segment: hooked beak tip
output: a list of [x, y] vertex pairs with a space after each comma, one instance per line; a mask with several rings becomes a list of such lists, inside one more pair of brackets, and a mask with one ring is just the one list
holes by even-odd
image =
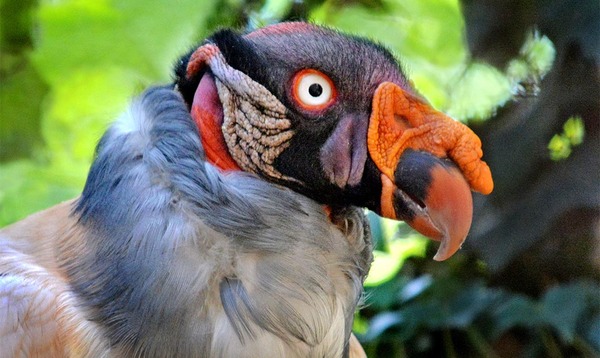
[[426, 206], [431, 225], [437, 229], [440, 234], [440, 245], [433, 259], [439, 261], [443, 261], [455, 254], [461, 247], [466, 238], [470, 228], [473, 216], [473, 200], [469, 185], [463, 175], [455, 166], [436, 165], [431, 168], [431, 177], [432, 179], [427, 191], [427, 195], [424, 201]]
[[455, 254], [461, 247], [469, 231], [472, 221], [473, 206], [471, 193], [469, 185], [460, 171], [454, 166], [436, 165], [430, 169], [431, 179], [424, 202], [426, 206], [426, 213], [423, 221], [428, 231], [436, 230], [440, 235], [431, 238], [440, 241], [440, 245], [433, 260], [443, 261]]
[[[405, 192], [401, 189], [384, 174], [381, 175], [382, 185], [381, 216], [406, 221], [413, 229], [435, 241], [440, 241], [440, 245], [434, 259], [438, 261], [446, 260], [459, 250], [465, 239], [471, 226], [473, 209], [472, 198], [469, 185], [459, 169], [446, 161], [421, 152], [412, 157], [407, 157], [405, 163], [410, 162], [412, 158], [419, 158], [420, 162], [405, 164], [411, 169], [407, 172], [403, 171], [403, 163], [397, 170], [395, 183], [400, 183], [412, 180], [426, 182], [420, 201], [414, 193]], [[422, 179], [427, 176], [427, 180]]]

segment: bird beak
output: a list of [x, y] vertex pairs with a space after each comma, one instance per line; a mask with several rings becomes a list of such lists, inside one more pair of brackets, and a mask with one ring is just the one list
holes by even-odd
[[385, 82], [378, 86], [373, 99], [373, 107], [369, 123], [367, 142], [369, 154], [381, 172], [382, 192], [380, 204], [380, 215], [388, 218], [405, 221], [419, 232], [442, 243], [433, 259], [441, 261], [450, 257], [459, 249], [470, 229], [473, 207], [470, 189], [488, 195], [493, 189], [493, 182], [489, 167], [482, 160], [481, 141], [469, 128], [433, 108], [422, 100], [393, 83]]

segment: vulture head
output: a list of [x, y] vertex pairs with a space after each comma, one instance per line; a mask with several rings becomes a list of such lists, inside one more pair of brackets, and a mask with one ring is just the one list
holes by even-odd
[[254, 173], [271, 182], [286, 186], [330, 207], [350, 205], [366, 207], [385, 217], [405, 221], [419, 232], [442, 243], [434, 259], [444, 260], [456, 252], [469, 232], [472, 215], [472, 190], [485, 194], [492, 192], [493, 184], [489, 167], [482, 161], [481, 141], [469, 128], [434, 109], [413, 89], [392, 54], [383, 47], [361, 38], [344, 35], [330, 29], [300, 22], [277, 24], [245, 34], [222, 29], [180, 60], [176, 70], [176, 86], [184, 99], [198, 128], [207, 159], [222, 171], [241, 170]]

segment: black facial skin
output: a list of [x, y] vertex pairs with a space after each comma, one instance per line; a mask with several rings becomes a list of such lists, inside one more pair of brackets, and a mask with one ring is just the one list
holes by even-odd
[[[427, 195], [427, 189], [430, 185], [432, 180], [431, 173], [431, 169], [439, 159], [434, 157], [428, 153], [406, 149], [399, 160], [399, 164], [395, 172], [395, 183], [402, 183], [402, 187], [397, 188], [410, 197], [411, 201], [423, 207], [423, 203]], [[394, 207], [397, 217], [409, 221], [414, 218], [415, 212], [410, 207], [411, 203], [406, 203], [398, 190], [394, 194]]]
[[[289, 109], [287, 114], [295, 133], [288, 148], [275, 160], [274, 167], [283, 174], [295, 178], [304, 183], [284, 182], [270, 178], [266, 179], [282, 184], [318, 201], [335, 206], [357, 205], [379, 211], [379, 200], [381, 193], [380, 171], [368, 155], [362, 178], [357, 185], [341, 188], [330, 181], [321, 165], [320, 156], [321, 150], [341, 119], [349, 116], [368, 123], [371, 112], [372, 97], [378, 85], [387, 80], [409, 90], [409, 86], [395, 59], [385, 48], [362, 39], [342, 35], [334, 31], [310, 26], [308, 31], [296, 31], [272, 33], [267, 36], [259, 34], [246, 37], [230, 30], [223, 30], [216, 33], [206, 41], [217, 46], [230, 66], [242, 72], [265, 87]], [[318, 70], [330, 77], [337, 91], [336, 100], [327, 108], [318, 112], [307, 111], [295, 103], [291, 91], [293, 77], [298, 71], [309, 68]], [[187, 80], [185, 73], [191, 50], [176, 66], [176, 83], [189, 107], [204, 70]]]
[[[434, 167], [436, 166], [448, 169], [457, 166], [449, 159], [436, 157], [430, 153], [423, 151], [418, 151], [410, 149], [406, 149], [403, 153], [396, 168], [394, 181], [398, 187], [394, 195], [393, 203], [396, 215], [398, 219], [410, 222], [415, 217], [416, 211], [410, 208], [417, 205], [424, 209], [427, 200], [428, 192], [433, 180], [432, 173]], [[404, 199], [408, 197], [408, 202]]]

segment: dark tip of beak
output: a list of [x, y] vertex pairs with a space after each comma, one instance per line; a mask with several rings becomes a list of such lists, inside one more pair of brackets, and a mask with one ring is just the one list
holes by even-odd
[[466, 237], [470, 228], [473, 208], [470, 187], [460, 170], [449, 160], [438, 158], [426, 152], [408, 150], [401, 157], [396, 168], [394, 182], [382, 176], [383, 192], [381, 206], [381, 212], [383, 216], [406, 221], [413, 228], [424, 235], [442, 243], [433, 259], [441, 261], [450, 257], [460, 248]]

